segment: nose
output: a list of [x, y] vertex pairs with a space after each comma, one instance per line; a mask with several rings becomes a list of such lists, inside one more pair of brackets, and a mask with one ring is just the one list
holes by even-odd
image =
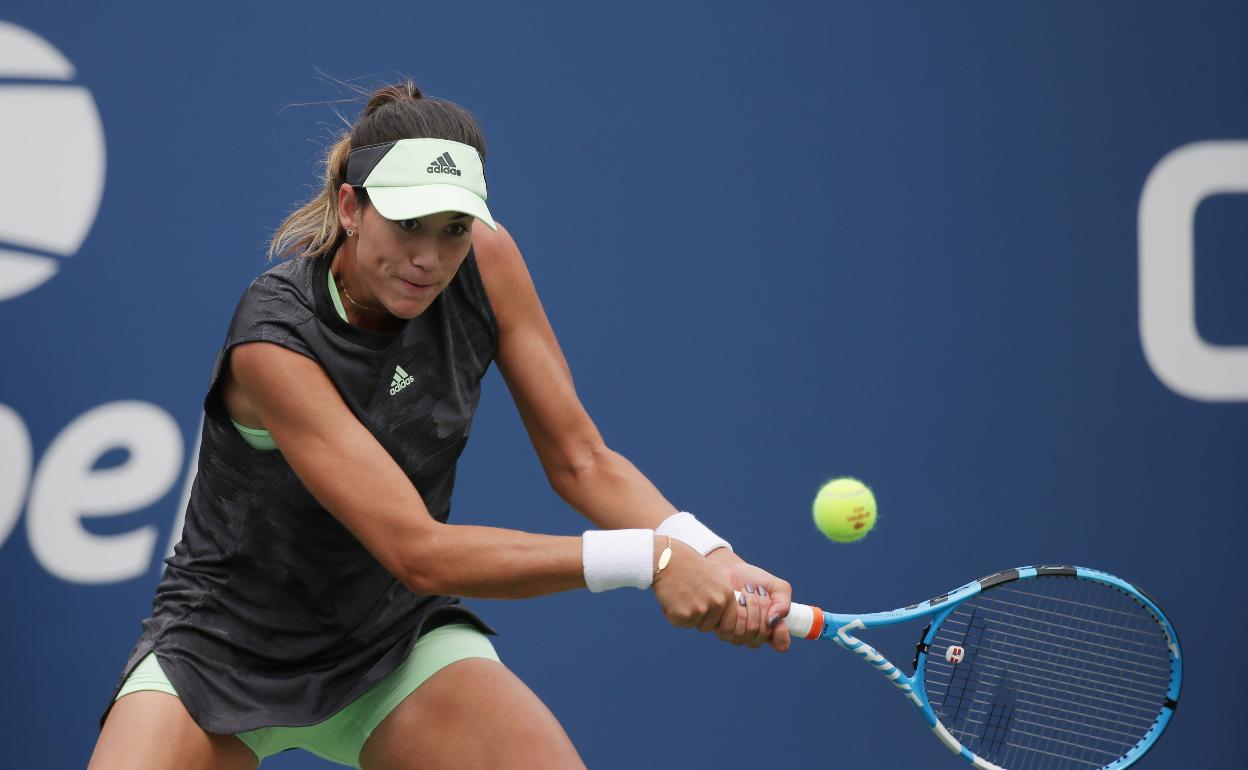
[[420, 238], [410, 245], [407, 257], [411, 265], [427, 273], [438, 260], [438, 254], [437, 245], [434, 239]]

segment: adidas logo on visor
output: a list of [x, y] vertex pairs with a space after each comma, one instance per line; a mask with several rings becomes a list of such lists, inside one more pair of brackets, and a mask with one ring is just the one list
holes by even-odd
[[428, 173], [450, 174], [456, 176], [461, 176], [461, 172], [455, 164], [448, 151], [434, 159], [427, 168]]

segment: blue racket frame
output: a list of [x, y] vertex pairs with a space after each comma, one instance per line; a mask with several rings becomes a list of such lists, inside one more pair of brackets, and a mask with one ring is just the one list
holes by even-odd
[[[1171, 656], [1171, 677], [1166, 704], [1159, 704], [1159, 715], [1151, 728], [1139, 742], [1121, 758], [1105, 766], [1102, 770], [1121, 770], [1135, 763], [1157, 740], [1171, 719], [1178, 701], [1181, 684], [1182, 660], [1177, 633], [1157, 604], [1137, 587], [1111, 574], [1098, 570], [1073, 566], [1028, 566], [999, 572], [969, 583], [951, 592], [914, 605], [886, 612], [863, 614], [822, 613], [823, 623], [817, 637], [833, 642], [869, 663], [896, 686], [908, 700], [919, 709], [932, 732], [950, 750], [980, 770], [1007, 770], [971, 752], [942, 725], [930, 704], [923, 682], [928, 656], [926, 649], [933, 641], [942, 622], [962, 603], [990, 587], [1014, 580], [1026, 580], [1041, 575], [1064, 575], [1109, 584], [1137, 599], [1157, 618], [1167, 638]], [[901, 623], [928, 617], [933, 618], [917, 654], [914, 676], [907, 676], [872, 646], [854, 636], [853, 632]], [[789, 629], [803, 636], [802, 629]]]

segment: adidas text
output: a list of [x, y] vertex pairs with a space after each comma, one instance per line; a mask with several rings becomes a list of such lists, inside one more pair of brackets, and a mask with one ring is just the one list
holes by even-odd
[[401, 366], [397, 366], [392, 379], [392, 384], [389, 392], [392, 397], [414, 382], [414, 377], [410, 376]]
[[434, 159], [427, 168], [427, 173], [445, 174], [449, 174], [457, 176], [462, 176], [461, 172], [457, 167], [450, 155], [448, 151]]

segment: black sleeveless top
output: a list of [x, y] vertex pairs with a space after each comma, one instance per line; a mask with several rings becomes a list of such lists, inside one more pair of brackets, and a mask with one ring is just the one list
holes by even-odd
[[434, 518], [443, 523], [448, 519], [457, 461], [467, 441], [482, 378], [497, 352], [498, 330], [472, 250], [451, 282], [426, 310], [393, 336], [373, 333], [351, 326], [336, 313], [328, 288], [329, 259], [295, 258], [261, 274], [242, 296], [213, 369], [205, 402], [201, 447], [181, 540], [168, 560], [148, 618], [112, 695], [142, 658], [152, 651], [195, 722], [208, 733], [234, 733], [270, 726], [304, 726], [324, 721], [395, 670], [405, 659], [420, 632], [452, 620], [468, 620], [490, 635], [495, 632], [451, 597], [414, 594], [390, 574], [340, 522], [314, 499], [279, 452], [253, 449], [235, 429], [219, 395], [218, 382], [226, 357], [234, 344], [267, 340], [319, 361], [349, 407], [404, 470]]

